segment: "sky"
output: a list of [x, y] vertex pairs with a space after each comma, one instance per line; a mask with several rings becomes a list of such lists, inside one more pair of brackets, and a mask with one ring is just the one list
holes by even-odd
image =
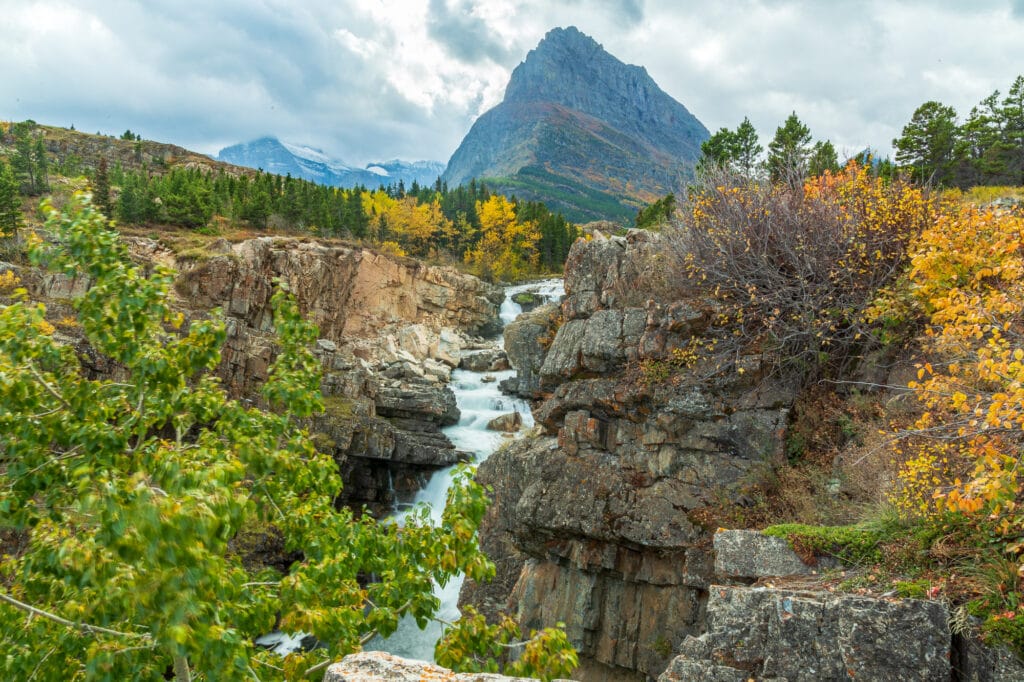
[[931, 99], [953, 106], [961, 116], [995, 90], [1005, 93], [1024, 68], [1024, 0], [555, 0], [0, 0], [0, 120], [25, 120], [120, 136], [127, 128], [145, 137], [212, 154], [225, 146], [267, 135], [316, 148], [354, 165], [393, 159], [447, 161], [478, 115], [500, 102], [511, 72], [552, 27], [575, 25], [623, 62], [644, 66], [661, 88], [684, 105], [711, 130], [734, 127], [748, 115], [765, 143], [793, 110], [818, 139], [830, 139], [842, 156], [869, 146], [886, 154], [917, 106]]

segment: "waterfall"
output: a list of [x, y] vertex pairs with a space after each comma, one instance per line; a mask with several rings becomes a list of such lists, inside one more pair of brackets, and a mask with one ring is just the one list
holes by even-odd
[[[534, 423], [529, 404], [525, 400], [502, 394], [498, 387], [501, 381], [514, 376], [515, 371], [479, 372], [458, 369], [453, 371], [450, 384], [461, 415], [458, 423], [442, 430], [457, 449], [472, 454], [474, 465], [482, 462], [511, 436], [488, 430], [486, 425], [495, 417], [515, 411], [522, 415], [522, 432], [532, 428]], [[412, 617], [404, 617], [396, 632], [386, 639], [376, 638], [366, 646], [365, 650], [383, 650], [406, 658], [432, 661], [435, 641], [441, 636], [441, 624], [432, 620], [424, 630], [420, 630]], [[391, 520], [399, 524], [416, 504], [426, 504], [430, 507], [432, 521], [440, 523], [455, 466], [437, 471], [414, 498], [413, 503], [397, 506]], [[558, 300], [564, 293], [562, 280], [558, 279], [508, 287], [499, 314], [504, 326], [514, 321], [523, 309], [511, 299], [517, 293], [528, 291], [545, 301]], [[434, 593], [440, 602], [438, 618], [451, 622], [460, 618], [457, 603], [463, 580], [462, 575], [449, 581], [443, 588], [435, 585]], [[285, 655], [302, 647], [306, 636], [302, 633], [291, 635], [275, 632], [256, 639], [257, 645], [265, 646]], [[503, 347], [503, 339], [499, 336], [496, 340], [498, 347]]]
[[[518, 410], [523, 419], [522, 432], [531, 429], [534, 423], [529, 404], [524, 400], [502, 394], [498, 387], [501, 381], [514, 375], [514, 370], [482, 373], [459, 369], [453, 372], [450, 386], [454, 393], [461, 416], [457, 424], [443, 430], [458, 450], [472, 453], [474, 463], [482, 462], [508, 439], [507, 435], [486, 429], [488, 422], [497, 416]], [[398, 630], [386, 640], [376, 639], [365, 648], [385, 651], [407, 658], [432, 661], [434, 645], [441, 634], [441, 625], [432, 620], [423, 631], [418, 628], [414, 619], [407, 617], [400, 622]], [[522, 311], [521, 306], [511, 300], [518, 292], [529, 291], [545, 301], [558, 300], [564, 293], [561, 279], [508, 287], [499, 313], [504, 325], [512, 322]], [[453, 467], [436, 472], [415, 498], [415, 503], [429, 503], [433, 520], [439, 523], [452, 478]], [[460, 618], [457, 603], [464, 577], [458, 576], [442, 588], [435, 586], [435, 594], [440, 600], [439, 618], [451, 622]], [[499, 336], [496, 343], [503, 347], [503, 341]], [[484, 377], [495, 379], [485, 383]]]

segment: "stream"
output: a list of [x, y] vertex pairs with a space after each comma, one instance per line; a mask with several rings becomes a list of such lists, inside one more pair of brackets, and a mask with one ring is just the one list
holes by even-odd
[[[487, 429], [487, 424], [496, 417], [515, 411], [522, 415], [521, 434], [535, 425], [529, 405], [525, 400], [502, 394], [499, 388], [500, 382], [515, 375], [515, 370], [479, 372], [458, 369], [453, 371], [449, 386], [455, 395], [460, 414], [460, 422], [442, 430], [457, 449], [472, 454], [471, 462], [475, 465], [483, 461], [512, 436]], [[419, 629], [414, 618], [406, 617], [399, 622], [398, 630], [386, 639], [376, 638], [365, 646], [364, 650], [380, 650], [411, 659], [433, 661], [435, 644], [441, 634], [441, 623], [432, 620], [424, 630]], [[455, 466], [435, 472], [425, 487], [418, 492], [411, 503], [399, 504], [390, 519], [399, 523], [414, 505], [426, 503], [430, 507], [432, 521], [440, 523]], [[499, 309], [503, 326], [513, 322], [523, 309], [511, 299], [517, 293], [529, 291], [546, 302], [560, 299], [564, 292], [562, 279], [554, 279], [507, 287], [505, 300]], [[451, 623], [460, 617], [457, 603], [464, 576], [451, 579], [443, 588], [435, 585], [434, 593], [441, 602], [437, 617]], [[258, 645], [265, 646], [285, 655], [308, 644], [303, 633], [289, 634], [275, 632], [256, 639]], [[503, 337], [495, 338], [496, 347], [503, 348]]]
[[[449, 386], [453, 390], [461, 416], [457, 424], [443, 430], [458, 450], [473, 453], [473, 464], [479, 464], [509, 439], [508, 435], [486, 429], [488, 422], [500, 415], [515, 411], [522, 415], [522, 433], [532, 428], [534, 423], [529, 404], [524, 400], [502, 394], [498, 386], [501, 381], [514, 375], [516, 370], [492, 372], [474, 372], [460, 369], [454, 371]], [[366, 650], [382, 650], [405, 658], [433, 661], [434, 644], [441, 635], [441, 624], [432, 620], [423, 631], [418, 628], [413, 618], [407, 617], [400, 622], [398, 630], [385, 640], [375, 640], [367, 646]], [[562, 280], [558, 279], [508, 287], [499, 313], [504, 325], [510, 324], [522, 311], [521, 306], [511, 300], [514, 294], [525, 291], [535, 292], [545, 302], [559, 299], [564, 293]], [[451, 481], [454, 466], [435, 473], [412, 502], [430, 504], [432, 519], [439, 524]], [[451, 623], [459, 618], [457, 603], [464, 577], [460, 575], [447, 583], [443, 588], [435, 586], [435, 594], [441, 602], [437, 617]], [[498, 346], [503, 347], [503, 339], [499, 336], [496, 340]], [[483, 381], [493, 376], [494, 381]]]

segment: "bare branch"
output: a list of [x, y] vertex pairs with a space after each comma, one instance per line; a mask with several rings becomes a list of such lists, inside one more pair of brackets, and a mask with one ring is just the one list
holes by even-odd
[[77, 623], [20, 601], [0, 591], [0, 600], [9, 604], [32, 615], [37, 615], [77, 630], [95, 634], [106, 634], [120, 637], [150, 639], [150, 633], [128, 633], [85, 623]]

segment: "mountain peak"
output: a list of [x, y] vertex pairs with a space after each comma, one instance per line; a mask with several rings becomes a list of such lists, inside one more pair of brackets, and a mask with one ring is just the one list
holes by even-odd
[[512, 185], [517, 196], [526, 196], [541, 176], [563, 196], [565, 182], [581, 185], [577, 194], [597, 191], [604, 194], [595, 201], [605, 206], [622, 204], [613, 212], [576, 212], [537, 191], [534, 197], [550, 201], [574, 217], [625, 217], [634, 215], [637, 206], [679, 189], [700, 154], [700, 144], [710, 133], [685, 107], [661, 90], [643, 67], [626, 64], [607, 52], [597, 41], [572, 27], [551, 29], [511, 74], [503, 102], [480, 117], [451, 159], [443, 178], [453, 187], [474, 178], [520, 178]]
[[417, 182], [422, 185], [433, 184], [444, 170], [444, 165], [434, 161], [403, 162], [397, 159], [381, 163], [370, 163], [364, 168], [355, 168], [311, 146], [284, 142], [273, 136], [265, 136], [251, 141], [230, 146], [220, 150], [217, 160], [252, 168], [261, 168], [267, 172], [301, 178], [322, 184], [344, 187], [364, 186], [374, 188], [382, 184], [403, 182], [407, 185]]

